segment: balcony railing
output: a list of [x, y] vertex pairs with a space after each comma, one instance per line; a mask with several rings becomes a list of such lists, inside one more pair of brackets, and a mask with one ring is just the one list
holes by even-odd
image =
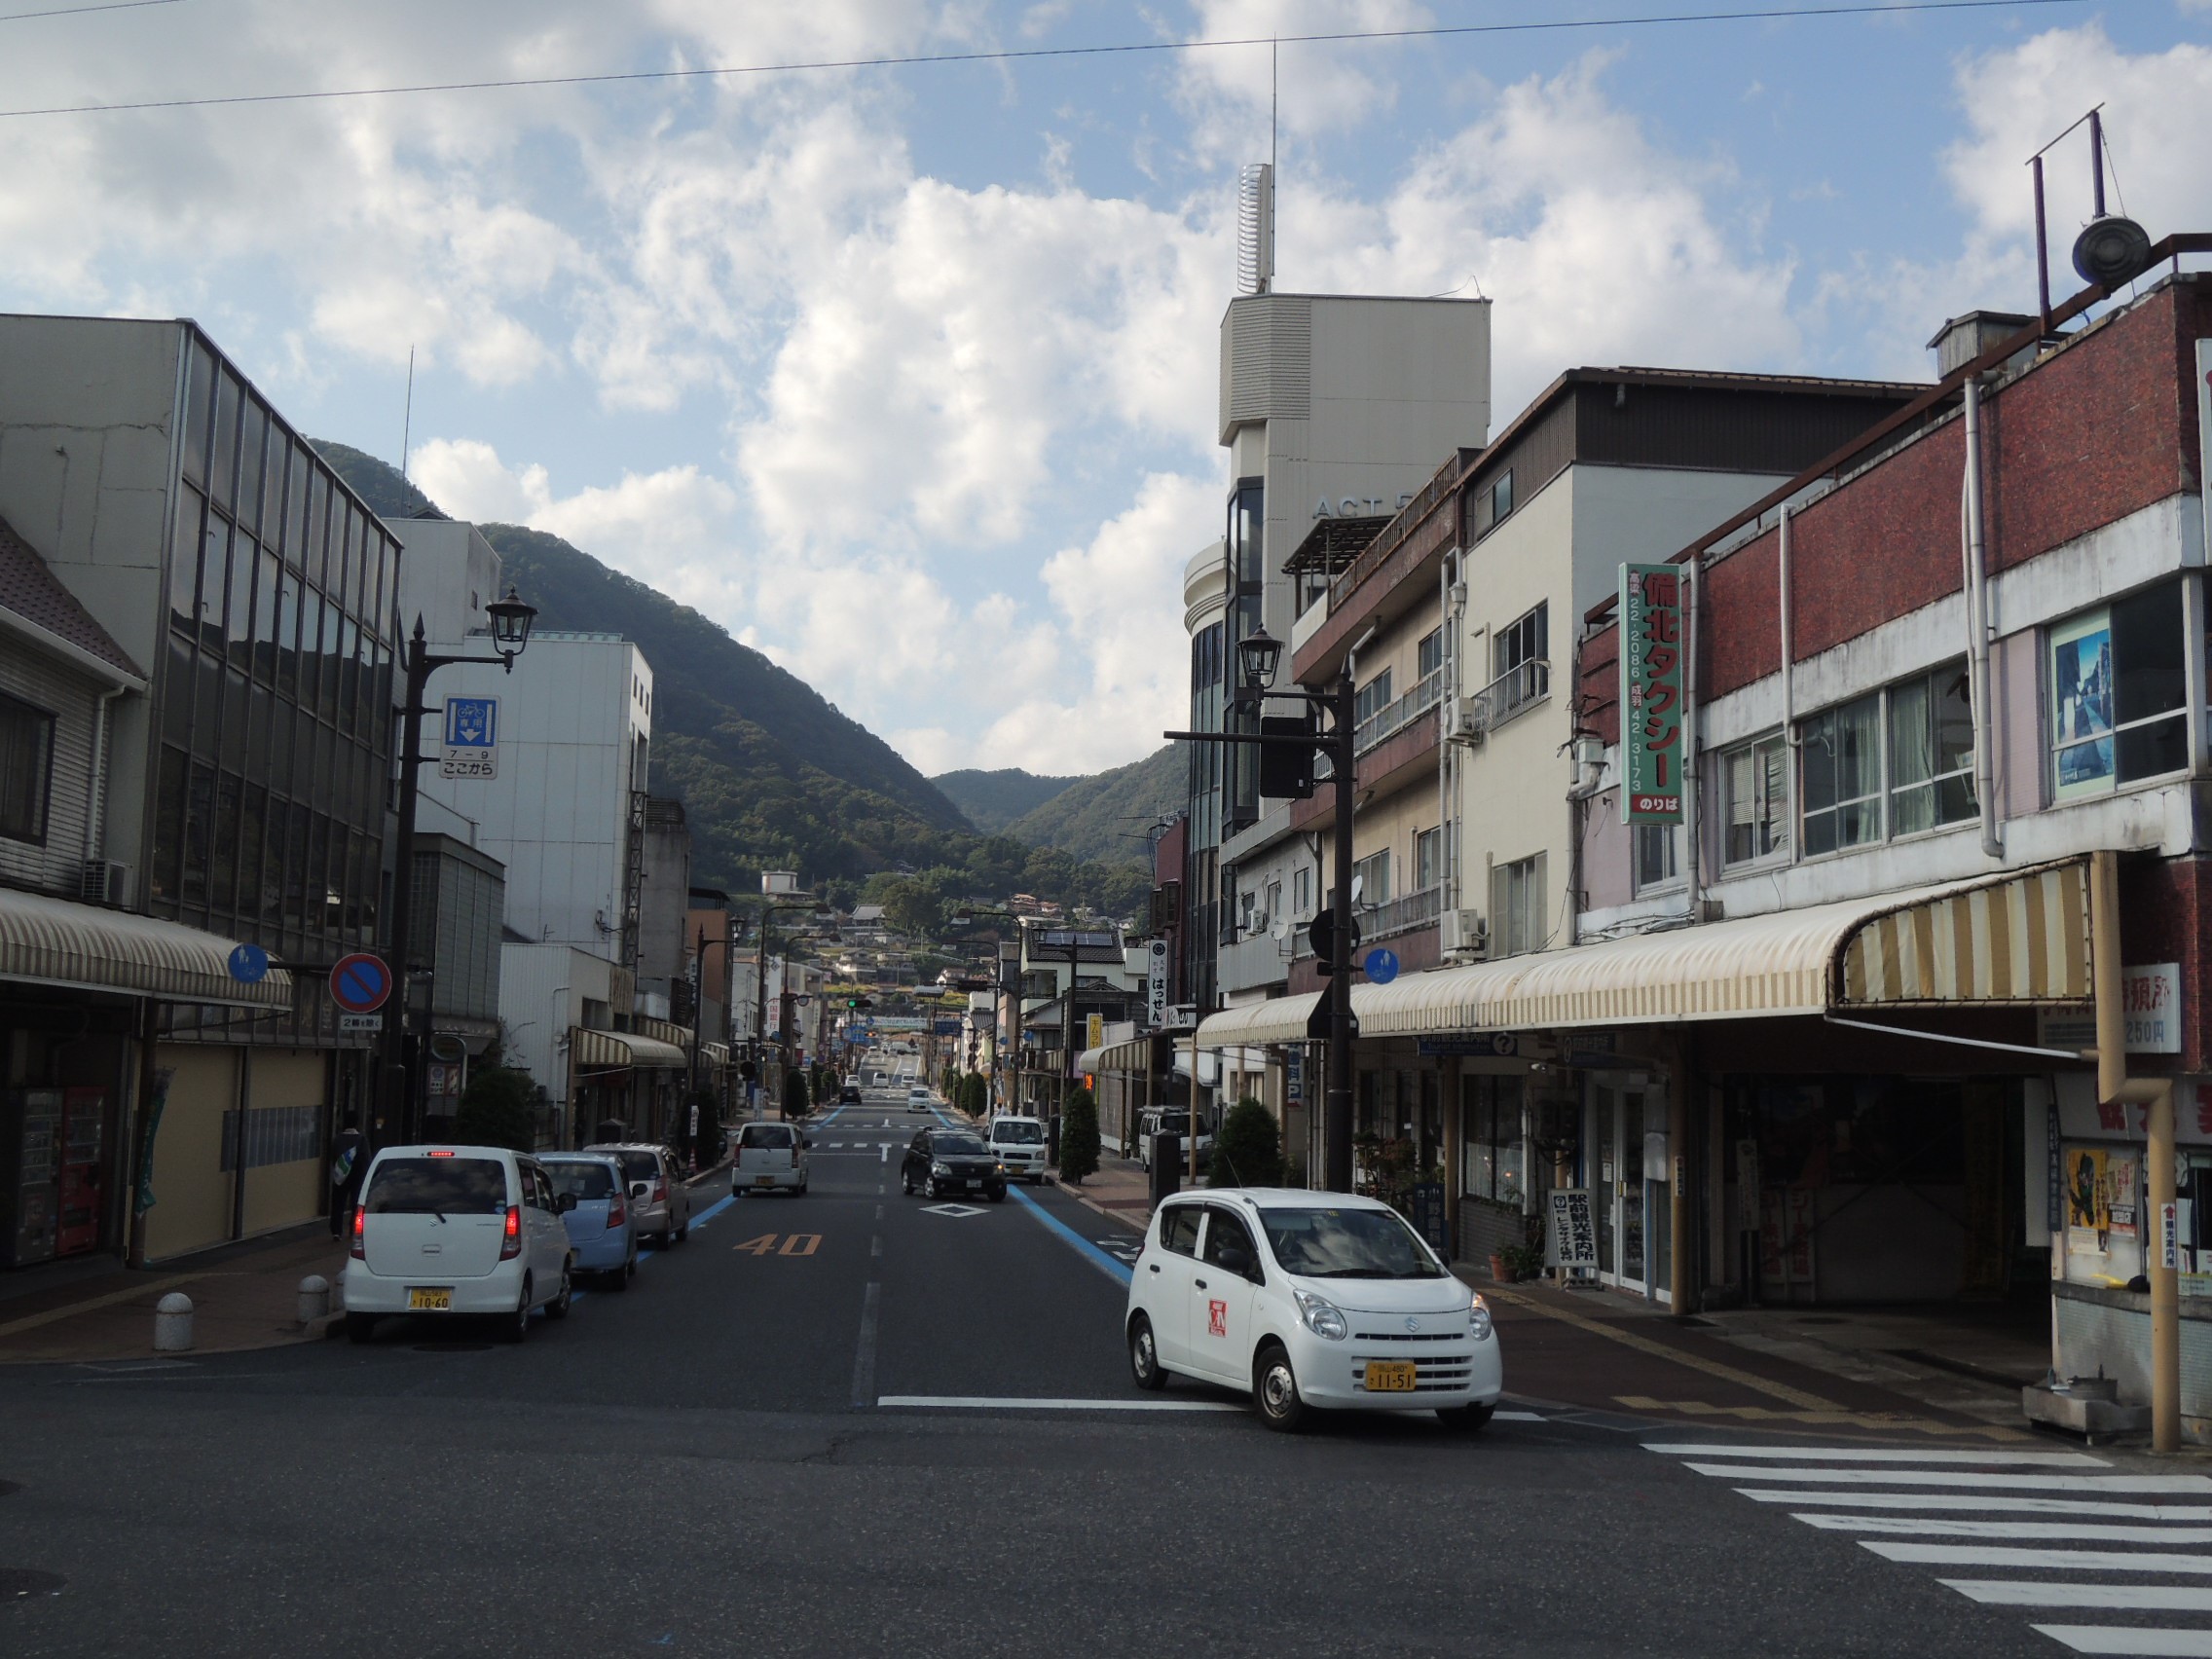
[[1486, 727], [1493, 728], [1549, 696], [1549, 663], [1543, 659], [1530, 659], [1515, 666], [1499, 676], [1471, 699], [1484, 711]]
[[1437, 705], [1443, 697], [1447, 673], [1447, 664], [1430, 672], [1403, 696], [1372, 714], [1356, 724], [1354, 732], [1354, 756], [1368, 753]]
[[1412, 931], [1435, 922], [1441, 911], [1442, 889], [1440, 885], [1402, 896], [1360, 914], [1363, 941], [1373, 941]]

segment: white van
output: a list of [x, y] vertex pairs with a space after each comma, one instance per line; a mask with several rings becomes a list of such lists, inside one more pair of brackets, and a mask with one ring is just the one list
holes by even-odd
[[788, 1190], [800, 1197], [807, 1192], [809, 1137], [797, 1126], [783, 1123], [746, 1123], [739, 1134], [732, 1171], [732, 1195], [753, 1191]]
[[383, 1149], [371, 1162], [350, 1226], [350, 1257], [342, 1275], [348, 1334], [354, 1342], [366, 1342], [383, 1315], [486, 1316], [497, 1320], [506, 1340], [521, 1342], [536, 1308], [555, 1320], [567, 1316], [571, 1303], [571, 1248], [563, 1215], [576, 1200], [557, 1192], [537, 1160], [503, 1148], [461, 1145], [417, 1145]]
[[987, 1146], [997, 1156], [1009, 1178], [1021, 1176], [1041, 1185], [1047, 1168], [1047, 1136], [1044, 1122], [1033, 1117], [1003, 1115], [991, 1121], [986, 1135]]

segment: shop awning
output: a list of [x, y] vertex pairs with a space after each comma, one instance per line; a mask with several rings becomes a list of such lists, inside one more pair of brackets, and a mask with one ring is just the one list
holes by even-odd
[[1078, 1054], [1074, 1070], [1080, 1074], [1145, 1072], [1150, 1068], [1151, 1038], [1140, 1038], [1085, 1050]]
[[289, 1011], [293, 1003], [293, 981], [287, 972], [272, 967], [260, 980], [249, 984], [231, 976], [228, 961], [238, 941], [176, 923], [26, 892], [0, 891], [0, 978], [89, 990], [142, 995], [161, 1000]]
[[578, 1070], [625, 1069], [635, 1067], [684, 1068], [689, 1063], [683, 1049], [645, 1035], [575, 1027], [571, 1029], [571, 1057]]
[[726, 1066], [730, 1061], [730, 1051], [727, 1045], [719, 1042], [708, 1041], [701, 1044], [701, 1056], [705, 1062], [718, 1066]]
[[[1707, 1019], [1820, 1015], [1833, 1009], [1911, 1006], [2031, 1006], [2086, 1002], [2090, 996], [2086, 865], [2076, 862], [1408, 976], [1386, 985], [1355, 984], [1351, 1003], [1363, 1037], [1583, 1028]], [[1223, 1012], [1202, 1023], [1198, 1039], [1204, 1048], [1300, 1040], [1318, 993]]]

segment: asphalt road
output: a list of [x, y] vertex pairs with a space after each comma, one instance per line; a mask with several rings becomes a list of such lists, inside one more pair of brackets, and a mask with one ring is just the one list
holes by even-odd
[[[2048, 1615], [1945, 1589], [1935, 1568], [1888, 1560], [1647, 1445], [1704, 1439], [1620, 1418], [1533, 1410], [1463, 1438], [1419, 1418], [1338, 1421], [1295, 1439], [1269, 1435], [1232, 1397], [1178, 1382], [1161, 1410], [1135, 1410], [1118, 1336], [1124, 1294], [1108, 1254], [1078, 1242], [1123, 1232], [1051, 1188], [998, 1203], [934, 1208], [898, 1191], [898, 1153], [923, 1118], [878, 1100], [818, 1123], [808, 1197], [746, 1197], [710, 1211], [687, 1243], [647, 1261], [628, 1293], [594, 1292], [517, 1348], [394, 1320], [369, 1347], [333, 1343], [177, 1363], [23, 1368], [0, 1375], [0, 1647], [8, 1655], [969, 1654], [2028, 1655], [2065, 1651], [2030, 1627]], [[1004, 1399], [1078, 1402], [1051, 1411], [946, 1402]], [[61, 1580], [6, 1603], [29, 1572]]]

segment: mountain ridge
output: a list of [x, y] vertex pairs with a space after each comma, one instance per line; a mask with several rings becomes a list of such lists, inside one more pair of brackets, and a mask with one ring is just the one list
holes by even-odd
[[956, 804], [978, 832], [994, 833], [1082, 780], [1082, 775], [1051, 776], [1032, 774], [1021, 768], [980, 769], [969, 768], [934, 775], [929, 781]]

